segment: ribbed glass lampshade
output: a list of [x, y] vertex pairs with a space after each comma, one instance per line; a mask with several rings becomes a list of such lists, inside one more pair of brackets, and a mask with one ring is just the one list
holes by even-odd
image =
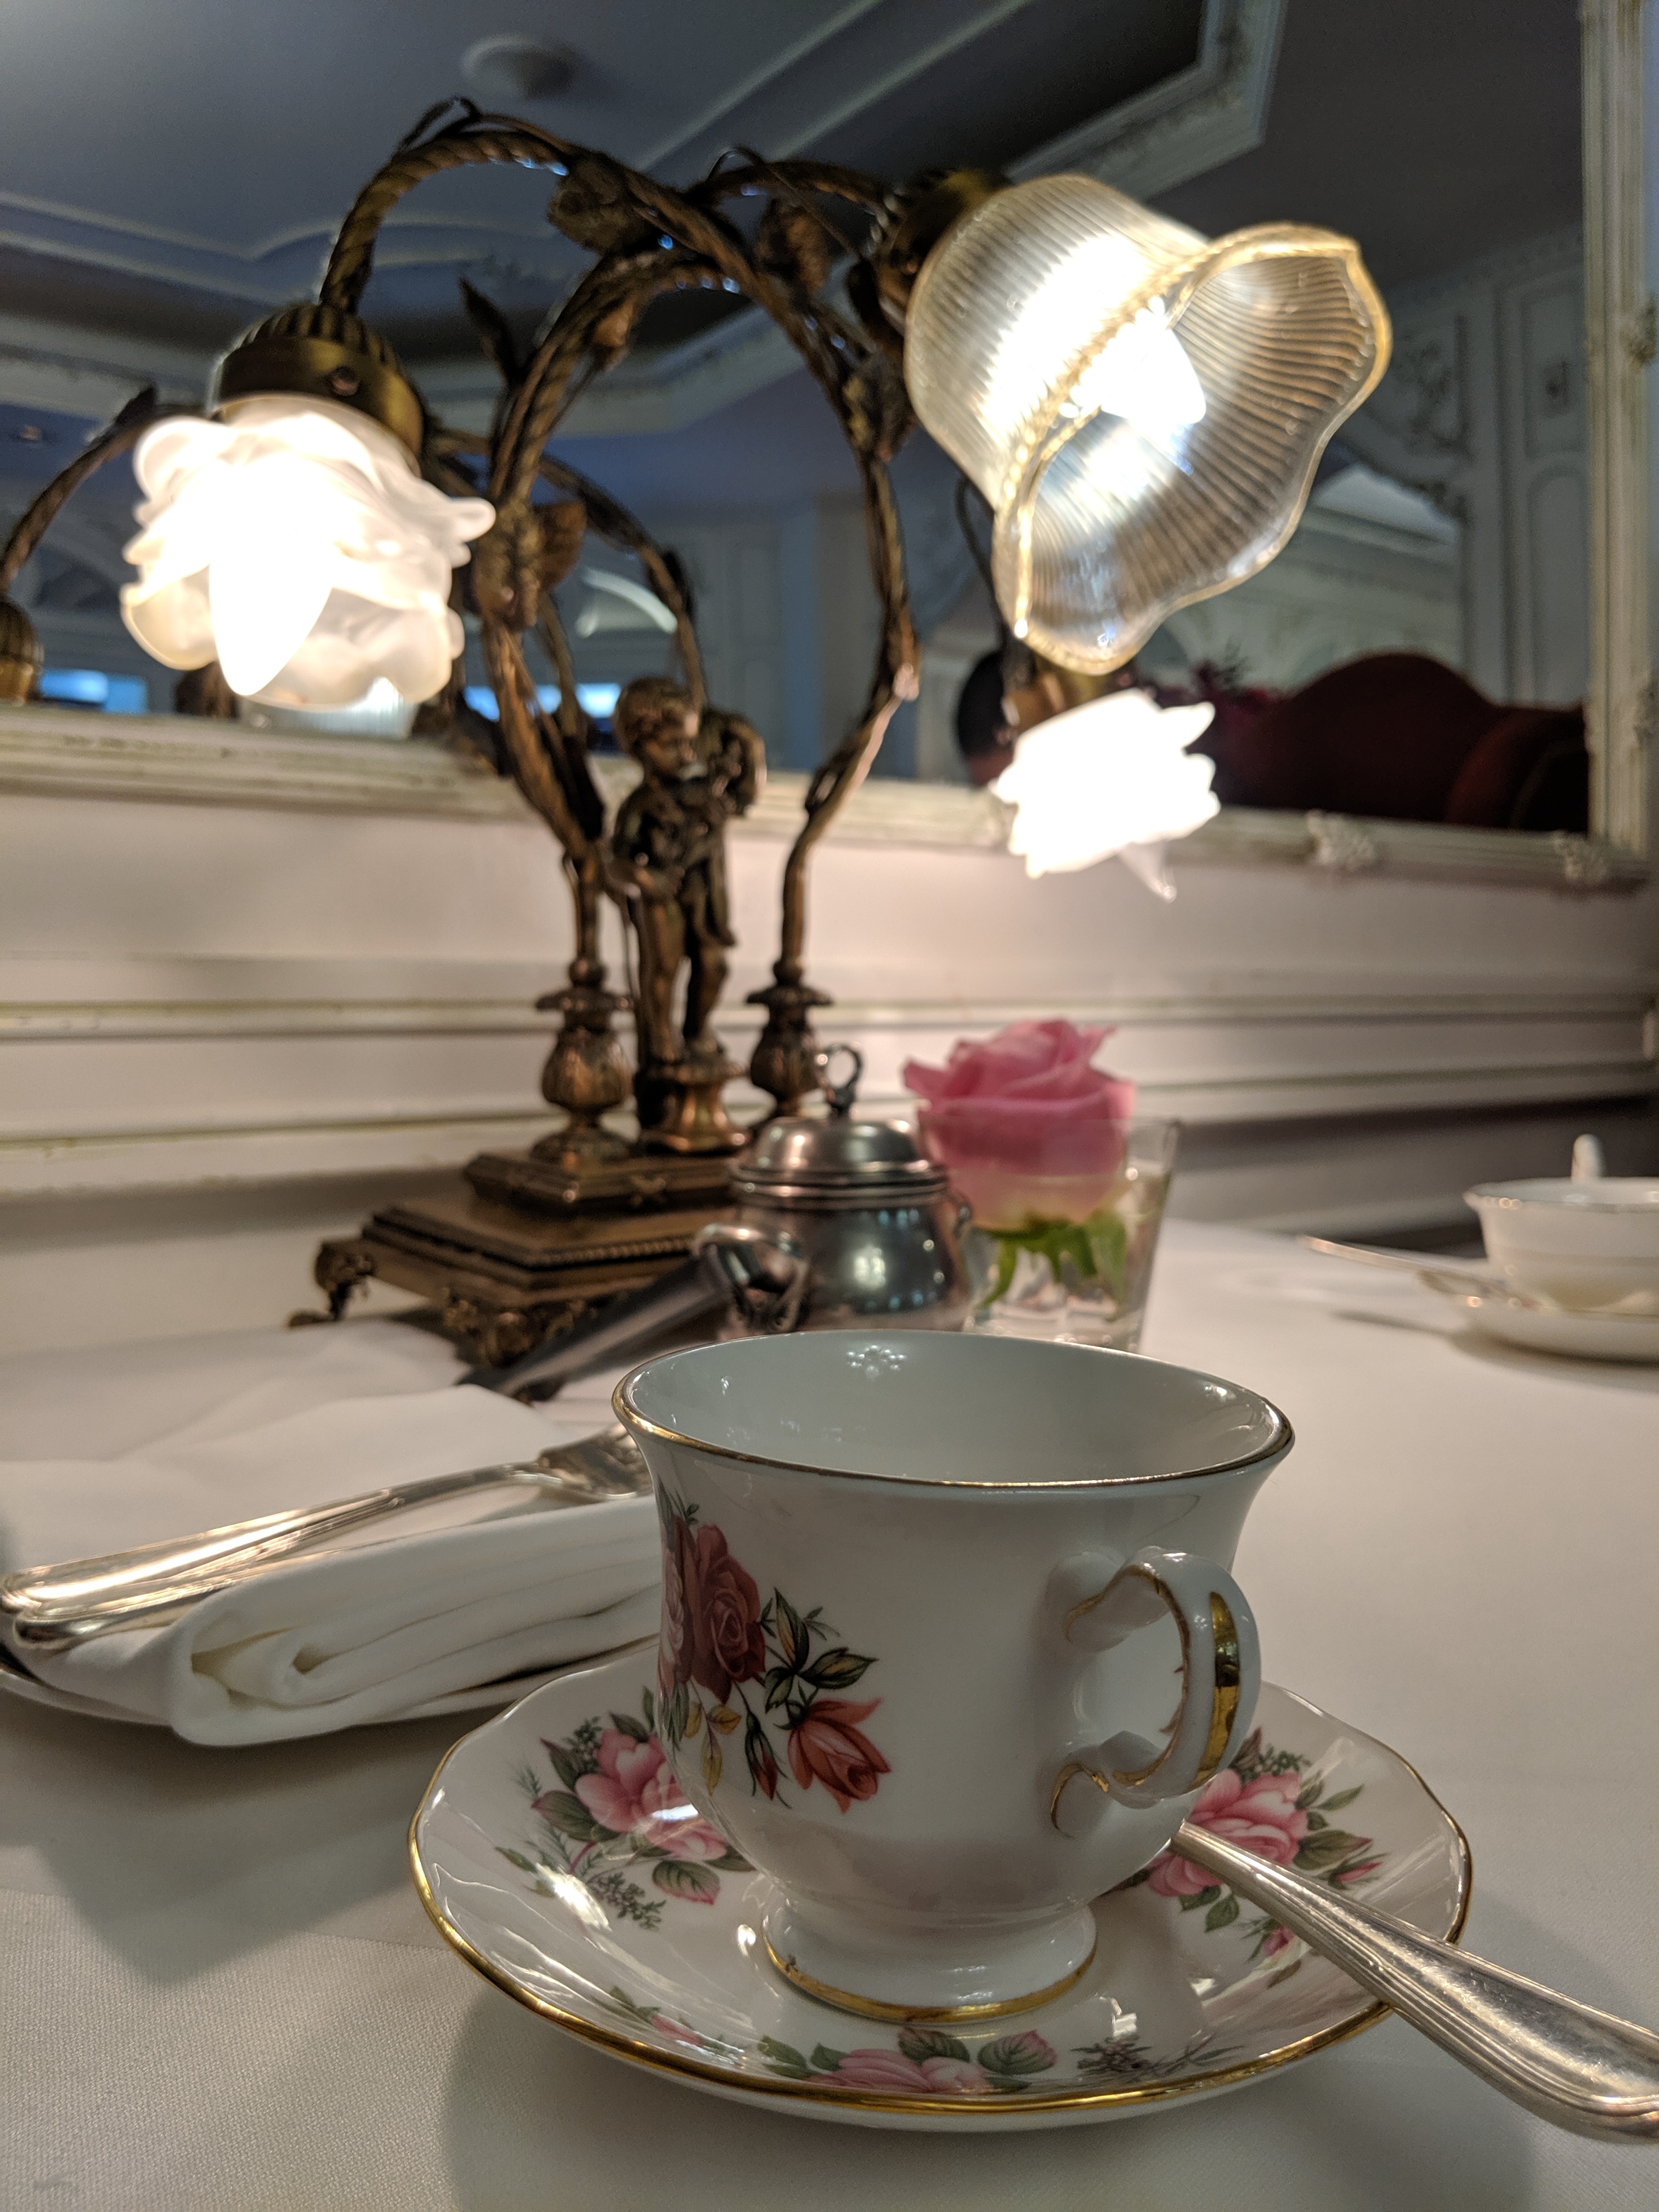
[[1242, 581], [1270, 561], [1296, 527], [1323, 445], [1381, 377], [1390, 349], [1387, 313], [1352, 241], [1304, 225], [1259, 226], [1212, 242], [1086, 176], [1055, 176], [1000, 191], [957, 222], [923, 264], [906, 312], [906, 378], [920, 420], [984, 493], [996, 514], [992, 564], [999, 603], [1014, 633], [1058, 665], [1103, 672], [1122, 664], [1174, 610]]

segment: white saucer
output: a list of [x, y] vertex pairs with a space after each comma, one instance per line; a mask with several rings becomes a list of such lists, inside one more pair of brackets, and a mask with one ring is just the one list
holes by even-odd
[[[166, 1727], [162, 1720], [60, 1688], [30, 1674], [6, 1647], [0, 1644], [0, 1691], [29, 1702], [82, 1717], [150, 1727]], [[353, 1725], [370, 1725], [501, 1708], [555, 1680], [566, 1668], [541, 1669], [489, 1684], [447, 1693], [406, 1710]]]
[[[769, 1887], [696, 1818], [672, 1817], [678, 1790], [652, 1755], [649, 1650], [570, 1671], [461, 1741], [438, 1771], [410, 1828], [410, 1856], [421, 1898], [444, 1936], [485, 1978], [568, 2032], [622, 2058], [718, 2095], [857, 2124], [957, 2130], [1030, 2128], [1107, 2119], [1241, 2085], [1372, 2025], [1387, 2012], [1342, 1974], [1220, 1887], [1182, 1896], [1206, 1877], [1167, 1859], [1097, 1903], [1098, 1952], [1085, 1978], [1055, 2002], [981, 2032], [876, 2026], [799, 1994], [768, 1967], [755, 1930]], [[1248, 1813], [1295, 1848], [1296, 1862], [1437, 1936], [1456, 1937], [1468, 1908], [1471, 1862], [1462, 1831], [1399, 1755], [1283, 1690], [1266, 1685], [1236, 1773], [1259, 1791]], [[1297, 1809], [1265, 1784], [1290, 1771], [1297, 1776]], [[1224, 1775], [1205, 1793], [1211, 1806], [1237, 1789]]]
[[1456, 1306], [1477, 1331], [1523, 1349], [1587, 1359], [1641, 1364], [1659, 1363], [1659, 1316], [1542, 1310], [1498, 1294], [1452, 1288], [1448, 1278], [1425, 1273], [1419, 1279]]

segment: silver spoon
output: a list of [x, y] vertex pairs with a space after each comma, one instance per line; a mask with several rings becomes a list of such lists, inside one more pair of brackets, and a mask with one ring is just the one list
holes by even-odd
[[1550, 2123], [1591, 2136], [1659, 2142], [1659, 2036], [1474, 1957], [1367, 1905], [1283, 1867], [1273, 1866], [1205, 1829], [1183, 1822], [1172, 1847], [1268, 1914], [1492, 2086]]
[[1410, 1273], [1430, 1287], [1505, 1299], [1518, 1306], [1537, 1311], [1556, 1312], [1562, 1310], [1553, 1301], [1535, 1293], [1522, 1291], [1500, 1275], [1455, 1261], [1443, 1261], [1423, 1255], [1353, 1245], [1304, 1233], [1295, 1240], [1301, 1247], [1322, 1255], [1340, 1258], [1389, 1271]]
[[338, 1502], [243, 1521], [190, 1537], [151, 1543], [107, 1555], [15, 1571], [0, 1578], [0, 1613], [9, 1620], [17, 1646], [46, 1655], [73, 1649], [108, 1633], [164, 1626], [201, 1600], [302, 1551], [416, 1507], [495, 1485], [523, 1485], [537, 1490], [552, 1504], [575, 1505], [643, 1494], [650, 1489], [649, 1476], [635, 1444], [619, 1425], [570, 1443], [550, 1447], [527, 1465], [499, 1465], [413, 1480]]

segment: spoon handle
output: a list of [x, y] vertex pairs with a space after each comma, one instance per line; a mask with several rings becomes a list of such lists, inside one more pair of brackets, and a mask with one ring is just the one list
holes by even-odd
[[1183, 1822], [1172, 1847], [1272, 1917], [1488, 2082], [1547, 2121], [1582, 2135], [1659, 2142], [1659, 2038], [1641, 2027], [1576, 2002], [1528, 1979], [1488, 1964], [1326, 1885], [1269, 1863], [1202, 1828]]

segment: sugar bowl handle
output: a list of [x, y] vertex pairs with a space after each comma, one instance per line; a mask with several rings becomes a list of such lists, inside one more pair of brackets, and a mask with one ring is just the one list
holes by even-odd
[[1259, 1646], [1253, 1614], [1236, 1582], [1225, 1570], [1206, 1557], [1147, 1547], [1121, 1565], [1091, 1554], [1076, 1558], [1058, 1569], [1050, 1586], [1050, 1603], [1065, 1641], [1082, 1651], [1108, 1650], [1169, 1612], [1179, 1627], [1182, 1646], [1182, 1698], [1167, 1742], [1161, 1747], [1127, 1730], [1067, 1762], [1055, 1778], [1050, 1802], [1050, 1818], [1060, 1832], [1079, 1837], [1092, 1829], [1103, 1809], [1103, 1795], [1141, 1808], [1188, 1795], [1206, 1784], [1234, 1753], [1253, 1716], [1260, 1686]]

